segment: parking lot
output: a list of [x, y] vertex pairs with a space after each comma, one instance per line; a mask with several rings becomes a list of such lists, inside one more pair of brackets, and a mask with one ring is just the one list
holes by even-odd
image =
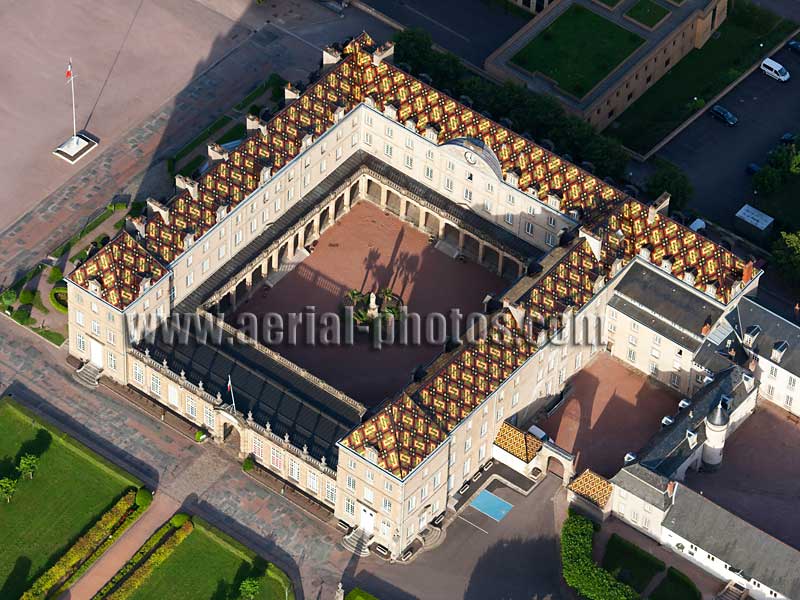
[[660, 151], [660, 155], [681, 167], [688, 174], [694, 188], [694, 199], [690, 206], [705, 216], [725, 227], [732, 227], [735, 214], [744, 203], [752, 202], [753, 196], [751, 178], [745, 171], [751, 161], [763, 165], [767, 154], [778, 142], [782, 133], [800, 131], [800, 54], [793, 53], [784, 47], [772, 57], [786, 67], [792, 77], [788, 82], [779, 82], [756, 70], [718, 102], [739, 117], [736, 126], [728, 127], [710, 116], [707, 111]]

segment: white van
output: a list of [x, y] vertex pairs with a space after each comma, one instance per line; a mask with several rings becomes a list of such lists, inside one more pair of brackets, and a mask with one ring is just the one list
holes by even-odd
[[761, 63], [760, 67], [763, 72], [769, 76], [779, 81], [787, 82], [790, 78], [789, 72], [779, 63], [770, 58], [766, 58]]

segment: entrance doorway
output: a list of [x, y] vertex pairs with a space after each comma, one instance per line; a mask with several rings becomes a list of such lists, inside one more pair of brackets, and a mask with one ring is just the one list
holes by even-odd
[[90, 357], [91, 363], [95, 366], [99, 368], [103, 368], [102, 352], [103, 346], [98, 342], [94, 340], [91, 340], [90, 345]]
[[360, 528], [364, 531], [366, 535], [372, 535], [374, 530], [375, 517], [375, 513], [370, 510], [366, 507], [362, 507], [361, 513]]

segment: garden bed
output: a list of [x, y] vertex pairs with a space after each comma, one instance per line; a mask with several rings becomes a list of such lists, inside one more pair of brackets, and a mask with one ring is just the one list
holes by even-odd
[[607, 544], [602, 564], [603, 568], [612, 573], [618, 580], [631, 586], [638, 592], [642, 593], [655, 575], [662, 572], [665, 568], [664, 563], [632, 543], [613, 533]]
[[654, 28], [657, 25], [671, 12], [652, 0], [639, 0], [632, 8], [625, 13], [625, 16], [637, 22], [650, 29]]

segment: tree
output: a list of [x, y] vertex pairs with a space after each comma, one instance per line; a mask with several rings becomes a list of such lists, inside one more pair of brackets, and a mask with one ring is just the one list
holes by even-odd
[[774, 263], [782, 270], [795, 277], [800, 276], [800, 232], [781, 232], [779, 237], [775, 242], [772, 249]]
[[6, 477], [1, 479], [0, 480], [0, 496], [8, 502], [6, 503], [10, 503], [11, 499], [15, 493], [17, 484], [17, 480]]
[[34, 474], [38, 468], [39, 461], [39, 457], [33, 454], [25, 454], [20, 459], [18, 469], [22, 477], [27, 476], [31, 479], [33, 479]]
[[784, 179], [780, 171], [772, 165], [768, 165], [764, 167], [753, 176], [753, 186], [756, 192], [761, 195], [768, 196], [775, 193], [780, 190], [784, 182]]
[[678, 210], [684, 207], [692, 197], [693, 193], [693, 188], [687, 176], [677, 167], [671, 163], [664, 161], [659, 161], [656, 170], [647, 180], [645, 186], [645, 190], [648, 196], [655, 199], [666, 191], [671, 195], [670, 204], [670, 210]]
[[768, 162], [770, 166], [775, 168], [779, 173], [784, 181], [791, 175], [800, 173], [800, 157], [794, 144], [781, 144], [770, 152]]
[[239, 587], [239, 593], [242, 600], [253, 600], [257, 597], [261, 590], [261, 581], [257, 578], [251, 577], [243, 580]]
[[412, 72], [417, 73], [424, 71], [433, 52], [431, 35], [424, 30], [411, 28], [395, 34], [394, 39], [396, 44], [395, 53], [395, 62], [400, 63], [407, 63], [411, 68]]

